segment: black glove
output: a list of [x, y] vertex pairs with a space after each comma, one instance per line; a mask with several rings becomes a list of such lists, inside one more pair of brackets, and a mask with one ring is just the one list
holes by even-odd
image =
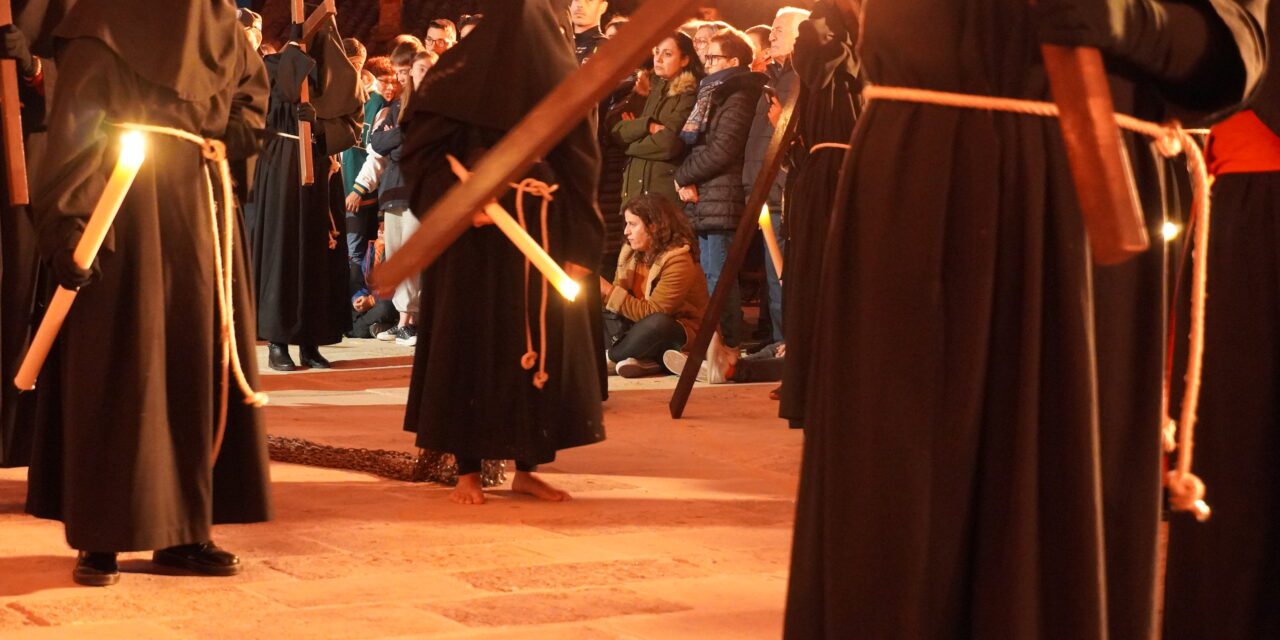
[[74, 259], [74, 249], [68, 247], [59, 250], [54, 254], [51, 263], [51, 267], [55, 278], [61, 287], [74, 291], [88, 284], [93, 278], [95, 269], [81, 269]]
[[832, 39], [840, 41], [844, 41], [848, 38], [849, 34], [844, 15], [833, 3], [826, 0], [818, 0], [814, 5], [808, 20], [811, 23], [809, 27], [815, 28], [819, 37], [818, 42], [824, 43]]
[[297, 118], [301, 121], [308, 122], [314, 124], [317, 120], [317, 113], [315, 107], [310, 103], [299, 103], [296, 108]]
[[20, 71], [24, 77], [31, 78], [35, 73], [35, 61], [30, 52], [27, 40], [24, 34], [15, 25], [6, 25], [0, 28], [0, 37], [3, 41], [3, 58], [15, 60]]
[[1038, 0], [1033, 8], [1041, 43], [1097, 48], [1104, 54], [1124, 60], [1162, 81], [1182, 81], [1216, 59], [1220, 49], [1231, 44], [1230, 33], [1217, 17], [1208, 15], [1209, 10], [1187, 4], [1162, 3], [1155, 0]]

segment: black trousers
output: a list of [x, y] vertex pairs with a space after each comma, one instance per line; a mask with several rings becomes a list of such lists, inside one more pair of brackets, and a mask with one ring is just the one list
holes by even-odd
[[[481, 472], [481, 460], [477, 459], [457, 458], [457, 475], [462, 476]], [[518, 471], [525, 472], [536, 472], [537, 468], [537, 464], [527, 464], [516, 460], [516, 467]]]
[[660, 360], [664, 352], [671, 349], [681, 349], [687, 340], [684, 329], [672, 316], [662, 313], [650, 315], [634, 323], [610, 311], [604, 311], [605, 344], [608, 350], [608, 356], [611, 361], [616, 363], [628, 358], [655, 361]]
[[374, 338], [370, 330], [373, 324], [399, 324], [399, 313], [390, 300], [380, 300], [374, 307], [363, 313], [357, 313], [353, 311], [353, 324], [350, 337], [357, 338]]

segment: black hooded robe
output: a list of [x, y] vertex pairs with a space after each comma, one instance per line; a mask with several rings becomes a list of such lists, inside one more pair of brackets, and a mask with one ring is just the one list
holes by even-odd
[[[859, 83], [852, 36], [845, 34], [824, 44], [809, 24], [803, 23], [792, 56], [792, 64], [799, 80], [800, 94], [793, 117], [797, 117], [797, 138], [789, 157], [794, 166], [787, 174], [784, 196], [784, 228], [788, 236], [785, 244], [783, 312], [787, 346], [779, 414], [795, 427], [803, 426], [808, 370], [815, 347], [813, 336], [823, 249], [827, 236], [839, 169], [844, 161], [845, 151], [839, 148], [810, 149], [821, 143], [847, 143], [854, 129], [859, 111]], [[842, 25], [842, 19], [830, 4], [820, 4], [815, 10], [817, 15], [826, 17], [829, 24]]]
[[[604, 440], [597, 348], [590, 319], [600, 314], [585, 295], [570, 303], [549, 287], [545, 316], [541, 312], [543, 281], [535, 268], [525, 282], [525, 259], [495, 226], [469, 229], [424, 273], [419, 333], [404, 430], [417, 433], [417, 446], [473, 459], [511, 459], [532, 465], [554, 461], [557, 451]], [[425, 213], [456, 181], [444, 157], [450, 153], [470, 166], [577, 65], [546, 0], [495, 0], [483, 7], [485, 19], [468, 38], [444, 55], [410, 103], [412, 112], [406, 120], [402, 165], [413, 190], [412, 211]], [[547, 219], [551, 256], [558, 262], [593, 267], [601, 256], [603, 223], [594, 201], [600, 156], [589, 123], [585, 120], [526, 175], [558, 186]], [[537, 367], [527, 371], [520, 360], [528, 351], [526, 325], [532, 333], [533, 350], [546, 360], [547, 383], [540, 390], [532, 384]], [[543, 52], [540, 56], [520, 56], [518, 67], [499, 77], [488, 72], [508, 48]], [[524, 195], [528, 230], [537, 241], [543, 237], [539, 212], [542, 198]], [[509, 193], [499, 201], [515, 216], [517, 194]], [[496, 82], [504, 86], [503, 101], [491, 101]]]
[[[1204, 481], [1213, 516], [1204, 523], [1180, 513], [1170, 519], [1163, 633], [1167, 640], [1280, 638], [1280, 339], [1280, 170], [1276, 170], [1280, 135], [1280, 3], [1268, 7], [1269, 69], [1249, 113], [1238, 114], [1235, 119], [1255, 117], [1267, 130], [1250, 141], [1270, 151], [1270, 170], [1229, 164], [1250, 161], [1251, 157], [1232, 157], [1215, 139], [1228, 134], [1215, 127], [1210, 147], [1213, 164], [1223, 166], [1213, 185], [1205, 325], [1205, 355], [1192, 471]], [[1249, 141], [1235, 139], [1235, 150], [1247, 154]], [[1178, 303], [1189, 306], [1189, 285]], [[1187, 327], [1185, 313], [1177, 322]]]
[[[147, 133], [147, 158], [120, 210], [98, 260], [100, 274], [79, 293], [38, 382], [40, 418], [29, 476], [28, 513], [65, 522], [67, 542], [75, 549], [104, 552], [142, 551], [210, 540], [212, 524], [261, 522], [270, 518], [268, 457], [260, 411], [246, 404], [238, 386], [231, 384], [225, 439], [215, 466], [211, 458], [220, 398], [218, 326], [213, 239], [201, 148], [188, 141]], [[254, 130], [262, 127], [267, 87], [261, 62], [241, 35], [230, 4], [157, 5], [141, 0], [81, 0], [61, 28], [60, 77], [50, 116], [48, 152], [41, 168], [34, 209], [42, 256], [74, 245], [118, 158], [120, 130], [105, 123], [132, 122], [176, 128], [225, 141], [230, 159], [256, 153]], [[251, 285], [240, 227], [234, 232], [234, 305], [239, 355], [250, 385], [257, 385]], [[171, 66], [155, 65], [150, 47], [182, 56]]]
[[[807, 409], [804, 448], [785, 629], [787, 638], [1149, 638], [1153, 632], [1156, 541], [1160, 500], [1161, 390], [1164, 338], [1164, 248], [1157, 235], [1166, 209], [1162, 187], [1165, 170], [1148, 141], [1130, 138], [1129, 152], [1152, 236], [1152, 250], [1118, 267], [1092, 267], [1057, 122], [1039, 117], [874, 100], [861, 117], [843, 172], [823, 264]], [[1026, 2], [1015, 0], [942, 4], [927, 0], [866, 2], [859, 54], [871, 83], [1045, 100], [1049, 95]], [[1159, 122], [1178, 104], [1204, 110], [1233, 106], [1245, 98], [1264, 62], [1258, 21], [1239, 4], [1214, 0], [1204, 15], [1221, 29], [1206, 41], [1228, 61], [1192, 83], [1156, 93], [1154, 80], [1135, 72], [1111, 77], [1118, 110]]]
[[[28, 464], [34, 428], [34, 393], [20, 394], [12, 382], [24, 358], [29, 337], [34, 332], [33, 317], [35, 310], [39, 259], [35, 234], [27, 207], [15, 207], [9, 204], [8, 180], [0, 179], [0, 468], [24, 466]], [[24, 138], [28, 134], [44, 128], [45, 95], [19, 78]], [[0, 156], [0, 176], [7, 175], [4, 159]]]
[[343, 210], [334, 211], [329, 175], [330, 157], [356, 144], [363, 120], [363, 97], [354, 70], [345, 55], [333, 21], [313, 38], [309, 58], [293, 46], [264, 59], [272, 83], [267, 128], [294, 136], [298, 134], [297, 106], [303, 77], [310, 78], [312, 97], [318, 120], [313, 126], [314, 184], [301, 185], [298, 140], [275, 135], [268, 140], [256, 165], [254, 180], [254, 213], [249, 230], [258, 306], [257, 337], [273, 343], [305, 345], [337, 344], [351, 327], [350, 295], [347, 286], [349, 270]]

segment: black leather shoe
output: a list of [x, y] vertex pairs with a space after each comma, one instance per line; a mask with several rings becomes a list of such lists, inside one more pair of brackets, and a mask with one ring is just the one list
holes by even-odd
[[77, 584], [96, 587], [109, 586], [118, 583], [120, 576], [117, 561], [117, 553], [97, 553], [80, 551], [73, 573], [73, 579]]
[[271, 369], [279, 371], [293, 371], [297, 369], [297, 366], [292, 359], [288, 350], [288, 345], [277, 343], [270, 343], [269, 348], [269, 365]]
[[152, 558], [155, 564], [183, 569], [199, 574], [211, 576], [232, 576], [241, 572], [242, 566], [237, 556], [218, 547], [212, 542], [197, 544], [183, 545], [155, 551]]
[[319, 369], [327, 369], [332, 367], [331, 363], [321, 355], [317, 347], [313, 345], [303, 345], [299, 347], [299, 359], [302, 365], [310, 368]]

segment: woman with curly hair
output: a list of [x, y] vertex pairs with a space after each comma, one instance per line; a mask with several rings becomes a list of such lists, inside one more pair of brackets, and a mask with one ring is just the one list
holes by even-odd
[[626, 245], [622, 247], [614, 280], [600, 279], [609, 372], [629, 378], [658, 374], [663, 370], [658, 361], [666, 350], [679, 350], [693, 339], [708, 302], [708, 293], [704, 274], [699, 266], [695, 236], [685, 215], [672, 201], [658, 194], [644, 194], [631, 199], [624, 207]]

